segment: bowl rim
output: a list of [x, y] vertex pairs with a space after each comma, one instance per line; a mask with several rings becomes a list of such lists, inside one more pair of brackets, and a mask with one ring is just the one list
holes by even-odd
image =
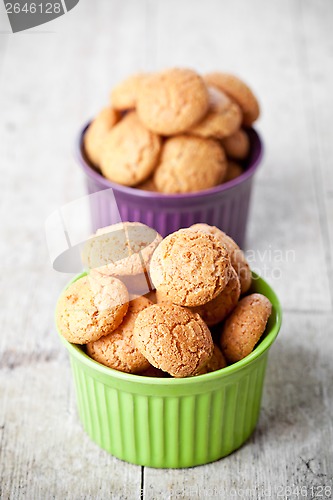
[[[274, 323], [264, 337], [250, 354], [241, 360], [226, 367], [212, 372], [192, 377], [176, 378], [160, 378], [122, 372], [103, 365], [92, 359], [82, 350], [82, 346], [68, 342], [61, 334], [56, 325], [56, 328], [59, 336], [69, 353], [90, 369], [98, 372], [112, 379], [143, 385], [181, 386], [201, 384], [201, 383], [225, 378], [233, 375], [252, 363], [271, 347], [279, 332], [282, 321], [282, 310], [280, 302], [276, 294], [270, 285], [261, 277], [252, 270], [252, 277], [255, 282], [259, 281], [265, 288], [269, 290], [270, 298], [273, 307], [272, 314], [274, 313]], [[65, 289], [73, 282], [88, 274], [84, 271], [74, 277], [64, 288]]]
[[192, 193], [174, 194], [158, 193], [121, 185], [110, 181], [103, 176], [91, 166], [87, 162], [82, 152], [84, 135], [91, 122], [90, 119], [79, 132], [76, 141], [74, 155], [85, 174], [95, 182], [107, 189], [111, 188], [117, 192], [134, 197], [142, 198], [170, 200], [170, 202], [208, 197], [217, 194], [229, 191], [250, 178], [255, 172], [261, 163], [264, 152], [264, 146], [260, 134], [252, 127], [246, 128], [250, 138], [250, 143], [256, 145], [256, 153], [249, 167], [237, 178], [215, 187], [208, 189]]

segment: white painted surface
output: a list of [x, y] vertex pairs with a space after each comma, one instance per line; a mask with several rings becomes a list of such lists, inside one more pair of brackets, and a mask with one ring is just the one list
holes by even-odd
[[[286, 498], [289, 488], [305, 486], [308, 499], [323, 486], [332, 486], [332, 431], [333, 265], [333, 139], [332, 135], [333, 83], [333, 5], [330, 0], [228, 1], [212, 0], [119, 0], [92, 2], [82, 0], [68, 15], [31, 32], [12, 35], [0, 34], [1, 171], [0, 282], [0, 495], [4, 498], [140, 498], [141, 468], [124, 463], [99, 450], [82, 431], [77, 417], [68, 360], [56, 336], [53, 321], [55, 299], [68, 276], [55, 273], [49, 264], [44, 235], [44, 220], [55, 209], [84, 194], [83, 180], [72, 156], [73, 142], [80, 126], [106, 102], [112, 85], [132, 71], [185, 64], [203, 71], [222, 68], [242, 75], [259, 94], [264, 112], [258, 126], [266, 145], [266, 155], [257, 179], [248, 234], [248, 252], [256, 251], [255, 267], [261, 269], [278, 292], [286, 312], [282, 332], [271, 353], [260, 420], [255, 434], [243, 448], [217, 463], [189, 470], [143, 470], [144, 499], [170, 498], [177, 490], [180, 498], [231, 498], [232, 488], [249, 488], [247, 499], [267, 498], [267, 487], [273, 487], [272, 499], [281, 491]], [[285, 262], [277, 262], [281, 250]], [[294, 488], [289, 498], [298, 498]]]

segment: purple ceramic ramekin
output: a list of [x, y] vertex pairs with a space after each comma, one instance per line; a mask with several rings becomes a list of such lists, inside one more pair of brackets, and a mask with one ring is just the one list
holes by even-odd
[[[88, 125], [80, 133], [77, 145], [76, 154], [79, 164], [85, 173], [87, 188], [89, 194], [112, 188], [119, 212], [122, 221], [142, 222], [158, 231], [163, 237], [179, 229], [201, 222], [216, 226], [223, 230], [237, 242], [240, 247], [244, 245], [253, 180], [253, 176], [259, 166], [263, 152], [262, 142], [257, 132], [253, 129], [248, 129], [251, 146], [249, 157], [246, 163], [244, 173], [236, 179], [207, 190], [193, 193], [171, 195], [152, 192], [124, 186], [111, 182], [105, 178], [95, 169], [88, 162], [83, 149], [83, 137]], [[107, 196], [91, 197], [90, 206], [93, 230], [112, 224], [114, 220], [112, 212], [115, 204], [111, 195], [109, 201]]]

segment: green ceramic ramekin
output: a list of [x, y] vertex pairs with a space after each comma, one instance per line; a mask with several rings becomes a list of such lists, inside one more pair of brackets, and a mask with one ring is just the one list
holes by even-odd
[[205, 464], [224, 457], [241, 446], [249, 437], [255, 428], [259, 414], [268, 352], [279, 331], [281, 323], [281, 307], [275, 293], [264, 280], [253, 274], [254, 280], [251, 292], [261, 293], [269, 298], [274, 308], [263, 338], [253, 352], [242, 360], [221, 370], [199, 376], [180, 379], [147, 377], [123, 373], [103, 366], [87, 356], [81, 346], [71, 344], [60, 336], [69, 353], [76, 391], [79, 415], [84, 428], [93, 441], [116, 457], [131, 463], [159, 468], [181, 468]]

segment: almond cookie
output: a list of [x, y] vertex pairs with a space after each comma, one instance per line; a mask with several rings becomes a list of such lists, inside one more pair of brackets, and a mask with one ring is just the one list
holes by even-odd
[[153, 255], [150, 266], [150, 277], [155, 288], [162, 293], [166, 300], [175, 304], [192, 307], [202, 305], [214, 299], [226, 286], [230, 276], [230, 259], [226, 249], [213, 235], [183, 229], [167, 236], [157, 248]]
[[224, 182], [228, 182], [240, 176], [244, 171], [244, 170], [241, 165], [233, 161], [228, 161], [227, 172]]
[[221, 139], [235, 133], [240, 127], [242, 120], [242, 113], [240, 107], [225, 94], [213, 87], [209, 87], [210, 105], [207, 115], [197, 124], [188, 131], [191, 134], [200, 136], [206, 138], [214, 138]]
[[226, 367], [227, 363], [219, 347], [215, 344], [214, 343], [213, 355], [205, 366], [198, 374], [199, 375], [212, 372]]
[[161, 235], [151, 228], [139, 222], [124, 222], [98, 229], [95, 235], [88, 240], [84, 247], [82, 259], [84, 263], [89, 269], [93, 270], [102, 275], [116, 276], [120, 277], [125, 276], [135, 276], [145, 273], [149, 268], [149, 263], [152, 255], [155, 249], [162, 240]]
[[84, 149], [90, 161], [96, 166], [100, 166], [100, 158], [102, 145], [108, 133], [119, 120], [120, 117], [117, 111], [110, 107], [107, 107], [102, 110], [90, 124], [84, 136]]
[[144, 73], [137, 73], [127, 78], [116, 86], [115, 86], [111, 92], [111, 100], [112, 104], [115, 109], [124, 111], [126, 110], [135, 108], [137, 99], [138, 91], [140, 86], [148, 75]]
[[226, 155], [231, 158], [238, 160], [242, 160], [246, 159], [250, 151], [250, 141], [247, 133], [242, 129], [240, 129], [228, 137], [226, 137], [222, 140], [222, 144], [224, 148]]
[[109, 367], [123, 372], [132, 373], [141, 373], [149, 368], [150, 364], [144, 356], [138, 351], [133, 342], [133, 334], [135, 321], [139, 313], [152, 304], [150, 301], [143, 297], [134, 299], [130, 302], [127, 313], [123, 321], [118, 328], [108, 335], [103, 337], [96, 341], [87, 344], [87, 352], [90, 357], [102, 364]]
[[226, 248], [230, 258], [231, 264], [237, 273], [240, 281], [241, 289], [241, 294], [246, 293], [250, 288], [252, 281], [252, 276], [250, 267], [246, 259], [244, 254], [235, 241], [225, 233], [215, 226], [212, 226], [202, 223], [192, 225], [189, 230], [200, 231], [206, 234], [212, 235], [219, 240], [220, 244]]
[[61, 295], [58, 301], [56, 309], [56, 320], [57, 328], [64, 338], [70, 342], [78, 344], [87, 344], [113, 332], [119, 325], [122, 321], [128, 309], [128, 293], [126, 288], [121, 281], [111, 277], [97, 288], [93, 287], [88, 277], [86, 276], [72, 283]]
[[165, 193], [183, 193], [194, 192], [210, 188], [219, 184], [224, 180], [227, 169], [227, 164], [225, 155], [221, 146], [214, 140], [183, 135], [170, 138], [166, 141], [163, 147], [160, 162], [157, 167], [154, 174], [153, 179], [156, 186], [159, 191]]
[[198, 314], [193, 313], [187, 309], [173, 304], [165, 304], [161, 305], [154, 305], [147, 308], [139, 314], [135, 322], [134, 335], [134, 341], [136, 346], [152, 365], [168, 373], [174, 377], [185, 377], [194, 375], [204, 367], [211, 357], [213, 352], [213, 343], [210, 331]]
[[[237, 305], [240, 295], [240, 282], [235, 270], [231, 266], [231, 276], [224, 290], [213, 300], [201, 306], [191, 308], [192, 311], [199, 314], [208, 326], [213, 326], [224, 320], [232, 311]], [[159, 301], [159, 292], [157, 292], [157, 297]]]
[[224, 92], [240, 106], [243, 112], [243, 125], [250, 126], [259, 117], [260, 111], [259, 104], [251, 89], [240, 79], [234, 75], [226, 73], [215, 72], [205, 75], [204, 79], [207, 84], [215, 87]]
[[100, 167], [103, 175], [108, 179], [113, 182], [128, 186], [134, 186], [146, 180], [152, 173], [158, 161], [161, 145], [161, 140], [159, 136], [148, 130], [141, 124], [135, 112], [130, 112], [120, 122], [109, 131], [103, 142], [100, 157]]
[[206, 86], [202, 78], [193, 70], [175, 68], [154, 74], [145, 79], [144, 85], [140, 86], [137, 99], [137, 111], [141, 121], [148, 129], [158, 134], [165, 135], [170, 135], [182, 133], [201, 120], [208, 110], [209, 104], [209, 98]]
[[265, 296], [255, 293], [242, 299], [226, 321], [223, 328], [220, 340], [220, 344], [224, 355], [228, 361], [232, 363], [240, 360], [250, 354], [261, 337], [265, 330], [267, 322], [272, 312], [272, 306], [269, 300]]

